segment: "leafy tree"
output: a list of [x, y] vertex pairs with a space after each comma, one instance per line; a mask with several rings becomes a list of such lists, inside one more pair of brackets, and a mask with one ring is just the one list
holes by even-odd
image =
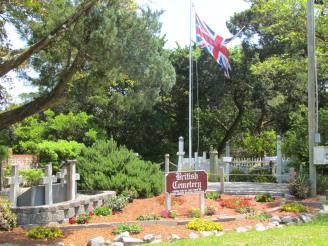
[[[0, 114], [0, 124], [2, 128], [36, 113], [61, 103], [74, 87], [85, 88], [94, 88], [96, 83], [99, 92], [105, 88], [109, 88], [126, 76], [136, 82], [136, 90], [141, 87], [150, 87], [149, 91], [140, 96], [152, 98], [157, 96], [161, 88], [169, 87], [174, 78], [174, 72], [162, 50], [163, 40], [158, 37], [160, 27], [157, 20], [160, 13], [153, 13], [149, 10], [139, 10], [133, 0], [116, 1], [101, 1], [95, 5], [96, 1], [86, 1], [81, 8], [89, 5], [88, 11], [84, 11], [84, 15], [74, 19], [74, 25], [69, 25], [62, 19], [74, 17], [66, 17], [73, 13], [80, 13], [80, 9], [67, 0], [50, 1], [43, 5], [43, 11], [34, 18], [28, 15], [17, 22], [18, 31], [32, 43], [45, 37], [49, 37], [52, 32], [60, 23], [60, 29], [66, 29], [54, 42], [50, 42], [41, 52], [35, 53], [28, 61], [28, 65], [39, 73], [38, 78], [30, 78], [22, 72], [23, 77], [39, 88], [39, 97], [28, 103]], [[104, 90], [101, 94], [105, 95], [109, 92]]]

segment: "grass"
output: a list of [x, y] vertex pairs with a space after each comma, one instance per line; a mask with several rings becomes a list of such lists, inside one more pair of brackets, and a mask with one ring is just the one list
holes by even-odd
[[162, 244], [160, 245], [181, 246], [200, 246], [215, 245], [238, 246], [244, 245], [254, 246], [259, 245], [263, 246], [272, 245], [282, 246], [293, 245], [309, 245], [321, 246], [328, 245], [328, 215], [323, 216], [319, 216], [316, 220], [311, 223], [306, 224], [302, 224], [280, 228], [272, 229], [262, 232], [252, 231], [238, 234], [234, 232], [225, 233], [223, 236], [217, 237], [214, 236], [205, 238], [178, 241], [168, 244]]

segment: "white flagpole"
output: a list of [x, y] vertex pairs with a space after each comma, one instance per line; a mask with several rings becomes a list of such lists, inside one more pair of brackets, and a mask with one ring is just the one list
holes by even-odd
[[190, 0], [190, 35], [189, 54], [189, 167], [192, 167], [192, 40], [191, 42], [192, 36], [192, 1]]

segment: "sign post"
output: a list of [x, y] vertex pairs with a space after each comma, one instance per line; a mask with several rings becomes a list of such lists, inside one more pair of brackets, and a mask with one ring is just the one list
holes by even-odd
[[202, 214], [204, 214], [205, 206], [205, 199], [204, 195], [207, 188], [207, 173], [204, 171], [188, 171], [184, 172], [172, 172], [166, 173], [165, 178], [165, 191], [168, 199], [166, 199], [166, 210], [170, 210], [171, 206], [170, 196], [171, 194], [178, 195], [191, 194], [195, 193], [199, 193], [200, 199], [200, 209]]

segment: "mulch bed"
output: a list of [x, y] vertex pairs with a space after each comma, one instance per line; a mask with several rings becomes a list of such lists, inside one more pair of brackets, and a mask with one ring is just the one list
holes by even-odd
[[[35, 240], [29, 239], [26, 235], [26, 230], [20, 228], [16, 228], [10, 232], [0, 232], [0, 243], [10, 242], [19, 245], [34, 245], [38, 244], [45, 245], [53, 245], [57, 242], [63, 242], [66, 244], [72, 243], [76, 246], [81, 245], [86, 245], [88, 240], [97, 236], [102, 236], [111, 241], [115, 237], [112, 233], [113, 228], [109, 227], [104, 228], [91, 228], [75, 230], [64, 230], [62, 237], [52, 240]], [[124, 208], [123, 212], [110, 216], [100, 217], [102, 216], [92, 216], [90, 223], [123, 222], [124, 221], [135, 221], [138, 216], [143, 215], [155, 214], [159, 215], [164, 209], [164, 193], [160, 196], [146, 199], [137, 199], [130, 203]], [[182, 237], [187, 237], [191, 231], [187, 229], [183, 225], [179, 226], [159, 225], [144, 225], [142, 233], [132, 236], [140, 239], [147, 234], [161, 235], [163, 241], [167, 241], [172, 233], [177, 234]], [[185, 195], [173, 199], [172, 209], [177, 211], [178, 216], [177, 219], [186, 219], [188, 215], [188, 211], [192, 208], [199, 208], [199, 199], [197, 195]], [[222, 200], [227, 200], [233, 198], [233, 196], [225, 195], [221, 195], [221, 199], [217, 201], [206, 199], [204, 207], [212, 205], [217, 207], [217, 212], [212, 218], [240, 215], [235, 210], [223, 207], [221, 205]], [[259, 203], [254, 200], [254, 196], [244, 196], [242, 197], [248, 199], [251, 205], [254, 209], [259, 211], [279, 207], [284, 199], [277, 197], [274, 202], [266, 203]], [[221, 222], [223, 226], [224, 230], [234, 230], [238, 227], [243, 226], [254, 226], [261, 221], [254, 219], [240, 219], [240, 220]], [[298, 213], [291, 213], [276, 211], [270, 214], [279, 216], [286, 215], [296, 216]], [[310, 208], [311, 213], [316, 209]], [[262, 222], [266, 225], [267, 221]], [[68, 223], [62, 226], [69, 225]]]

